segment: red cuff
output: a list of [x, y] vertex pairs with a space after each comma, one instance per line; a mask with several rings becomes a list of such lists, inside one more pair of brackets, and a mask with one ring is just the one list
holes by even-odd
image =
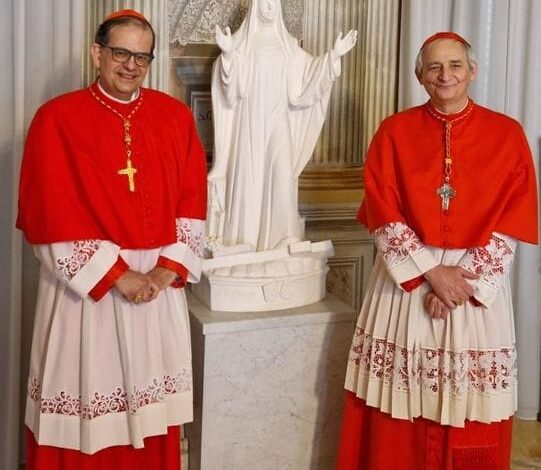
[[188, 270], [185, 266], [170, 259], [162, 256], [160, 256], [157, 262], [157, 266], [164, 267], [174, 272], [178, 275], [172, 283], [171, 282], [171, 287], [178, 288], [184, 287], [186, 285], [188, 276]]
[[94, 287], [89, 293], [89, 296], [93, 298], [96, 301], [100, 300], [114, 285], [120, 276], [129, 269], [128, 265], [119, 255], [115, 263], [98, 283]]
[[423, 284], [424, 280], [425, 280], [423, 276], [422, 275], [404, 282], [400, 284], [403, 289], [407, 292], [411, 292], [412, 291], [418, 287]]

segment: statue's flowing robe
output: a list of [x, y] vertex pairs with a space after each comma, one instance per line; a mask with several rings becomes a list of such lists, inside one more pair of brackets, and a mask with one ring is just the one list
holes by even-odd
[[221, 55], [215, 63], [212, 84], [213, 106], [215, 125], [215, 161], [210, 180], [216, 176], [214, 190], [210, 193], [211, 204], [216, 196], [222, 203], [221, 227], [218, 231], [224, 245], [248, 244], [259, 251], [270, 249], [300, 239], [302, 231], [297, 206], [298, 177], [311, 157], [325, 118], [333, 82], [340, 73], [340, 61], [330, 52], [320, 57], [314, 58], [301, 49], [288, 34], [283, 41], [277, 41], [272, 45], [258, 45], [250, 43], [236, 49], [232, 58], [227, 60]]

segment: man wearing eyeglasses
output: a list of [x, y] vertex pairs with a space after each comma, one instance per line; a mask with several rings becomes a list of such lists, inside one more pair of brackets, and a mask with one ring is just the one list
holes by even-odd
[[154, 58], [153, 54], [155, 38], [153, 29], [146, 29], [136, 26], [132, 22], [133, 17], [124, 17], [126, 20], [116, 19], [120, 21], [126, 21], [115, 26], [115, 19], [103, 23], [99, 28], [95, 37], [95, 42], [91, 47], [91, 52], [94, 63], [100, 73], [98, 84], [105, 92], [119, 99], [129, 101], [134, 93], [138, 92], [147, 73], [148, 68]]
[[199, 278], [206, 203], [206, 173], [204, 153], [189, 108], [165, 94], [141, 87], [153, 59], [155, 34], [147, 18], [134, 10], [123, 10], [109, 15], [98, 29], [90, 52], [100, 75], [90, 87], [57, 97], [40, 107], [29, 129], [22, 166], [17, 224], [32, 245], [41, 265], [28, 388], [26, 416], [27, 436], [27, 469], [178, 469], [180, 464], [180, 425], [192, 419], [192, 374], [188, 314], [183, 285]]

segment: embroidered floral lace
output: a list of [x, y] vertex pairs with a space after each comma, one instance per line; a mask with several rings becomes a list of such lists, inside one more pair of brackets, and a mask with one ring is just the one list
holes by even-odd
[[477, 275], [489, 284], [496, 288], [501, 287], [505, 275], [509, 272], [513, 259], [514, 251], [516, 244], [511, 238], [498, 234], [492, 234], [488, 244], [483, 247], [476, 247], [468, 249], [465, 255], [459, 263], [459, 265]]
[[72, 251], [71, 256], [56, 258], [56, 268], [64, 279], [69, 282], [90, 260], [95, 253], [99, 250], [101, 242], [100, 240], [84, 240], [80, 241], [69, 242], [72, 246]]
[[94, 392], [90, 401], [83, 401], [81, 396], [76, 396], [64, 391], [59, 391], [55, 396], [47, 397], [42, 396], [41, 383], [35, 378], [29, 379], [28, 392], [31, 399], [39, 404], [40, 412], [46, 414], [58, 414], [72, 416], [79, 416], [86, 421], [107, 414], [128, 411], [134, 415], [140, 407], [164, 401], [166, 396], [191, 390], [192, 386], [192, 377], [190, 369], [184, 369], [175, 375], [165, 374], [159, 379], [155, 379], [144, 388], [134, 388], [130, 393], [120, 386], [110, 393]]
[[383, 226], [375, 231], [375, 243], [380, 253], [388, 266], [392, 268], [400, 264], [415, 253], [424, 248], [423, 244], [412, 229], [405, 224], [398, 222], [393, 222]]
[[398, 346], [387, 340], [377, 338], [365, 333], [361, 328], [357, 327], [349, 358], [360, 370], [360, 374], [374, 380], [380, 381], [398, 391], [409, 391], [421, 389], [434, 394], [450, 393], [456, 396], [462, 396], [470, 392], [487, 393], [506, 390], [513, 386], [516, 380], [516, 352], [514, 348], [504, 348], [497, 350], [465, 350], [457, 352], [428, 348], [424, 348], [414, 351]]
[[178, 218], [176, 221], [176, 232], [177, 242], [186, 244], [194, 253], [201, 257], [203, 256], [203, 251], [205, 238], [203, 230], [204, 230], [204, 223], [198, 224], [190, 219], [182, 218]]

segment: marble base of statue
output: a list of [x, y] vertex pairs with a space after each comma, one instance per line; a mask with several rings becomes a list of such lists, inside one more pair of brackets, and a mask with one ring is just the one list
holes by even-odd
[[202, 274], [200, 283], [192, 285], [191, 290], [211, 311], [242, 312], [257, 312], [292, 308], [310, 304], [321, 300], [325, 297], [326, 289], [327, 259], [335, 254], [331, 240], [319, 242], [304, 241], [292, 243], [277, 249], [260, 252], [251, 251], [249, 246], [228, 247], [224, 250], [215, 252], [213, 258], [204, 260]]

